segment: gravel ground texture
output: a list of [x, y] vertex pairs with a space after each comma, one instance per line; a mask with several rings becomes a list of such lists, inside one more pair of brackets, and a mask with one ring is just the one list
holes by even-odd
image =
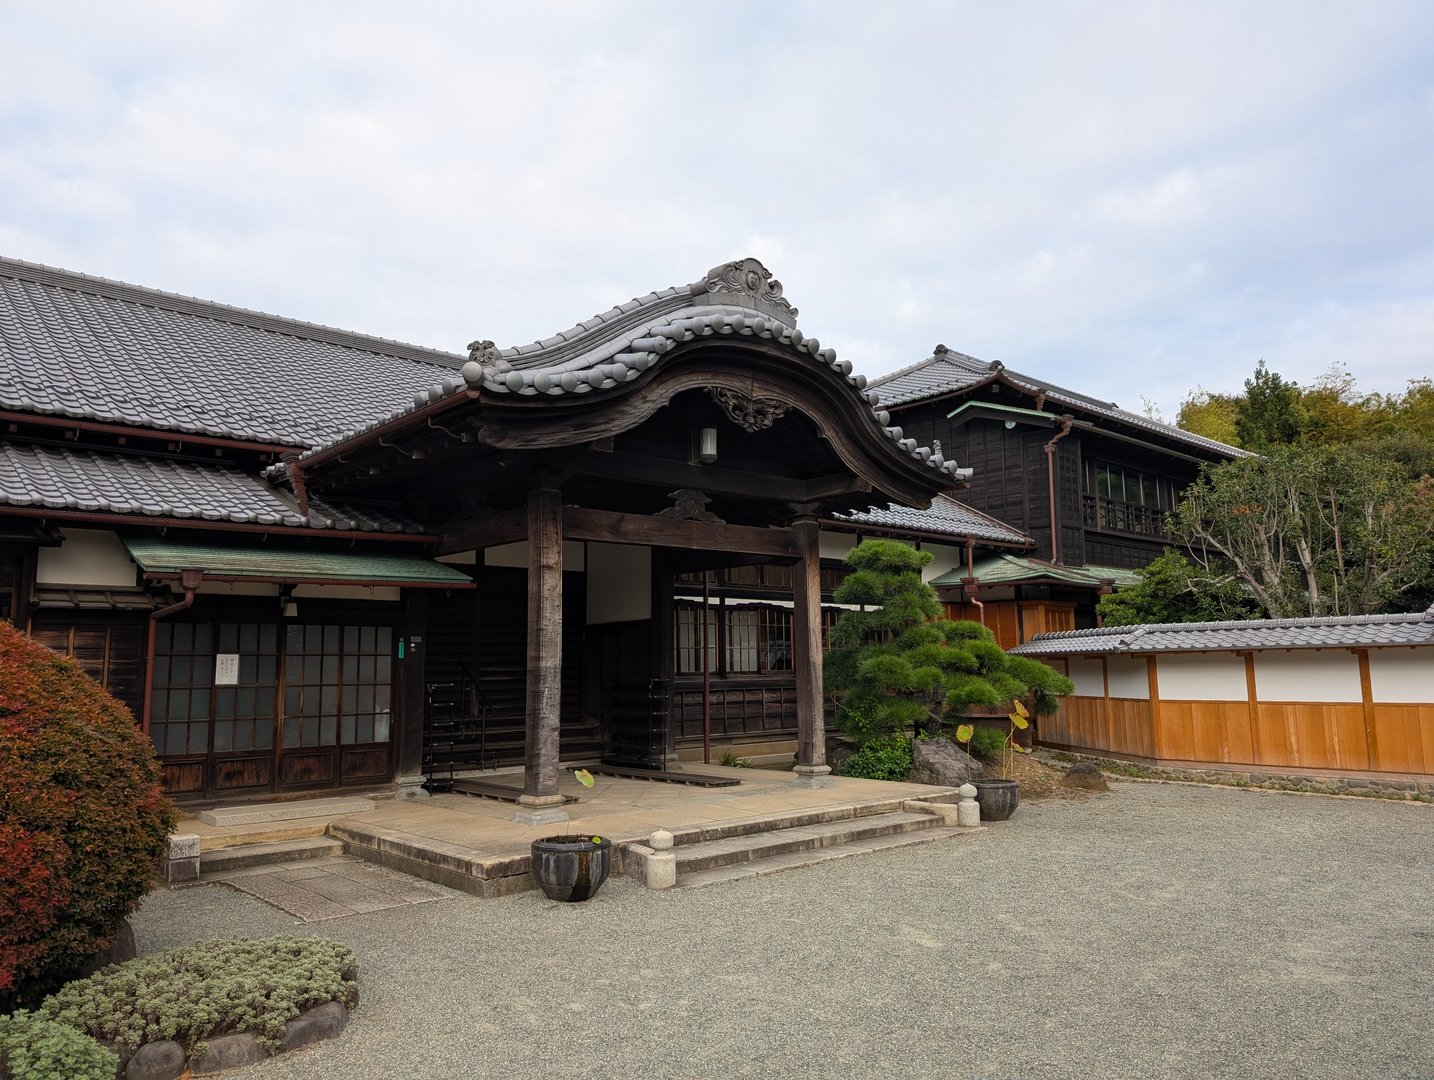
[[1107, 795], [1031, 802], [983, 833], [705, 889], [663, 895], [616, 878], [590, 903], [562, 906], [531, 892], [500, 900], [456, 899], [295, 927], [292, 917], [219, 885], [152, 895], [133, 921], [142, 954], [217, 936], [316, 934], [346, 940], [359, 956], [362, 1002], [340, 1038], [226, 1075], [245, 1080], [292, 1078], [751, 1076], [770, 1077], [1434, 1077], [1434, 806], [1176, 784], [1121, 782]]

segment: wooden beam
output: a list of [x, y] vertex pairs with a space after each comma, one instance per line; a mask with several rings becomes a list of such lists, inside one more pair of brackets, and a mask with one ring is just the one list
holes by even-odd
[[565, 509], [563, 516], [564, 536], [569, 539], [700, 550], [720, 550], [792, 558], [801, 556], [801, 547], [790, 531], [704, 522], [674, 518], [628, 514], [570, 507]]
[[486, 548], [515, 542], [528, 538], [529, 514], [528, 509], [518, 509], [465, 520], [447, 526], [434, 553], [441, 555]]
[[622, 451], [611, 451], [591, 454], [570, 460], [569, 465], [574, 474], [673, 488], [695, 488], [710, 494], [747, 496], [779, 502], [806, 502], [845, 494], [871, 492], [871, 484], [852, 474], [842, 472], [805, 480], [797, 478], [702, 465]]
[[793, 533], [799, 542], [801, 558], [794, 568], [793, 654], [798, 728], [798, 746], [795, 784], [806, 787], [823, 787], [832, 785], [827, 764], [822, 693], [823, 676], [822, 661], [820, 559], [819, 528], [815, 521], [803, 521], [793, 526]]
[[530, 489], [527, 500], [528, 534], [528, 615], [526, 673], [526, 750], [524, 788], [515, 820], [526, 823], [545, 823], [569, 818], [558, 785], [562, 659], [562, 566], [563, 510], [560, 492], [553, 488]]

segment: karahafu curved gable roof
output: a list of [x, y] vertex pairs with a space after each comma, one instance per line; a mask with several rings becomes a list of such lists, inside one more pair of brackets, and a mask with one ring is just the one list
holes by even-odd
[[[677, 346], [706, 338], [749, 338], [771, 343], [787, 350], [796, 362], [825, 366], [844, 380], [898, 450], [954, 484], [969, 478], [970, 472], [904, 435], [861, 375], [853, 373], [851, 364], [796, 327], [797, 310], [785, 299], [781, 285], [759, 261], [749, 258], [717, 266], [690, 286], [670, 288], [628, 302], [542, 341], [502, 350], [486, 339], [470, 345], [470, 359], [459, 371], [415, 396], [409, 406], [378, 418], [304, 455], [310, 458], [463, 393], [491, 399], [559, 398], [610, 391], [641, 378]], [[286, 465], [271, 466], [271, 474], [282, 475]]]

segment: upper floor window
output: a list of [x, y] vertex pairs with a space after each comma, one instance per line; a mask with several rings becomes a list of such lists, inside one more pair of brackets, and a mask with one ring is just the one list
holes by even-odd
[[1085, 464], [1084, 517], [1087, 526], [1104, 530], [1159, 536], [1168, 535], [1167, 517], [1177, 504], [1177, 489], [1170, 478], [1122, 466], [1089, 459]]

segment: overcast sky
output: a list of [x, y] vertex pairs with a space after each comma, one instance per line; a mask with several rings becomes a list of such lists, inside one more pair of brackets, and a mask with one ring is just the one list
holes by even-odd
[[1340, 3], [870, 3], [294, 3], [0, 2], [0, 254], [456, 351], [480, 336], [508, 346], [546, 336], [637, 294], [698, 279], [714, 264], [753, 254], [781, 278], [806, 330], [872, 377], [927, 356], [936, 342], [1137, 409], [1150, 398], [1169, 419], [1190, 387], [1236, 391], [1257, 361], [1304, 383], [1341, 361], [1365, 390], [1395, 391], [1434, 371], [1434, 3], [1350, 0]]

